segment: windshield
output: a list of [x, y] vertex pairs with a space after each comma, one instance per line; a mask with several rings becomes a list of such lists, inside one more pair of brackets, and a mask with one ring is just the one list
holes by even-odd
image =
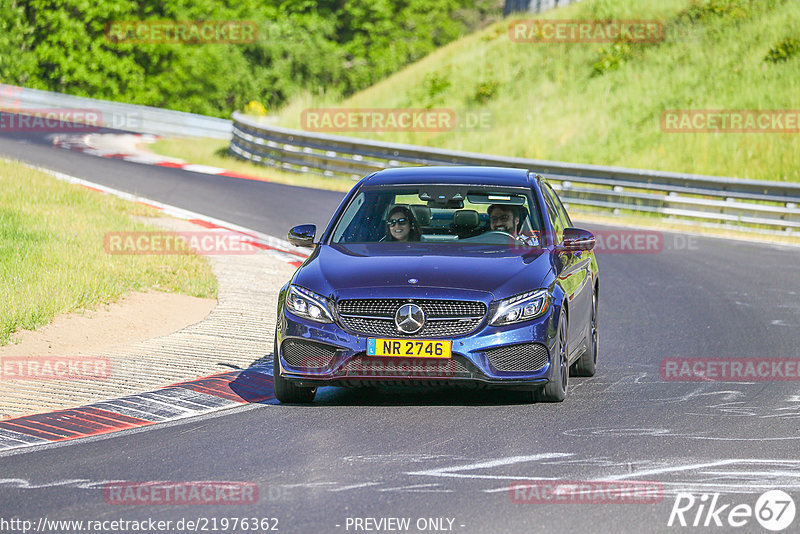
[[355, 195], [338, 220], [331, 239], [331, 244], [414, 242], [433, 243], [465, 243], [505, 245], [512, 241], [538, 247], [541, 233], [541, 220], [538, 209], [525, 189], [472, 186], [454, 186], [416, 185], [373, 188], [366, 188]]

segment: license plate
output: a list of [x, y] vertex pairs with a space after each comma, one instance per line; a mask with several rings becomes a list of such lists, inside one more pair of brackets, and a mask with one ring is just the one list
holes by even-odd
[[451, 340], [408, 340], [396, 339], [368, 338], [367, 349], [367, 354], [371, 356], [404, 357], [437, 358], [451, 358]]

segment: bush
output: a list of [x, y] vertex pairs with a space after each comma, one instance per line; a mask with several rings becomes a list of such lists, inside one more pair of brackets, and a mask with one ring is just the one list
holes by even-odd
[[476, 103], [481, 104], [485, 104], [495, 96], [499, 87], [499, 83], [495, 80], [487, 80], [479, 83], [476, 87], [472, 96], [471, 100]]
[[450, 77], [445, 74], [437, 72], [433, 72], [426, 75], [422, 82], [422, 94], [421, 96], [423, 104], [426, 108], [430, 108], [440, 102], [440, 96], [448, 90], [451, 84]]
[[[681, 13], [681, 18], [693, 23], [701, 22], [714, 17], [721, 18], [741, 19], [748, 16], [751, 6], [752, 0], [693, 0], [692, 4]], [[765, 0], [755, 0], [760, 2]]]
[[791, 37], [785, 39], [770, 49], [764, 59], [765, 61], [773, 63], [784, 62], [796, 55], [800, 52], [800, 39]]
[[592, 76], [599, 76], [609, 71], [618, 69], [620, 65], [629, 59], [633, 56], [632, 48], [630, 44], [626, 42], [616, 42], [606, 47], [600, 47], [598, 50], [600, 57], [595, 62], [592, 67]]

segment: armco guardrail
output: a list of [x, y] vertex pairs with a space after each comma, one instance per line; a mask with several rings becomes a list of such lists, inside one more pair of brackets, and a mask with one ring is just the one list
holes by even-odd
[[526, 168], [541, 174], [553, 182], [565, 202], [588, 210], [618, 213], [622, 211], [656, 214], [695, 224], [730, 227], [740, 230], [800, 236], [800, 184], [742, 179], [591, 165], [585, 165], [446, 150], [301, 131], [272, 126], [239, 113], [233, 113], [234, 124], [230, 152], [240, 158], [289, 171], [306, 173], [313, 172], [328, 176], [340, 175], [357, 178], [383, 168], [412, 165], [472, 165]]
[[230, 140], [232, 127], [230, 120], [183, 112], [150, 107], [68, 95], [52, 92], [0, 84], [0, 108], [7, 112], [36, 113], [42, 110], [92, 110], [98, 112], [103, 127], [159, 135], [208, 137]]

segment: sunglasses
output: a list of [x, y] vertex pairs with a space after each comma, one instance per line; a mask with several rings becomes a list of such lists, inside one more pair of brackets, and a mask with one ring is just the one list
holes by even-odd
[[387, 226], [390, 227], [394, 227], [395, 224], [400, 224], [398, 225], [404, 226], [408, 223], [408, 219], [404, 217], [405, 218], [394, 219], [390, 219], [386, 221]]

